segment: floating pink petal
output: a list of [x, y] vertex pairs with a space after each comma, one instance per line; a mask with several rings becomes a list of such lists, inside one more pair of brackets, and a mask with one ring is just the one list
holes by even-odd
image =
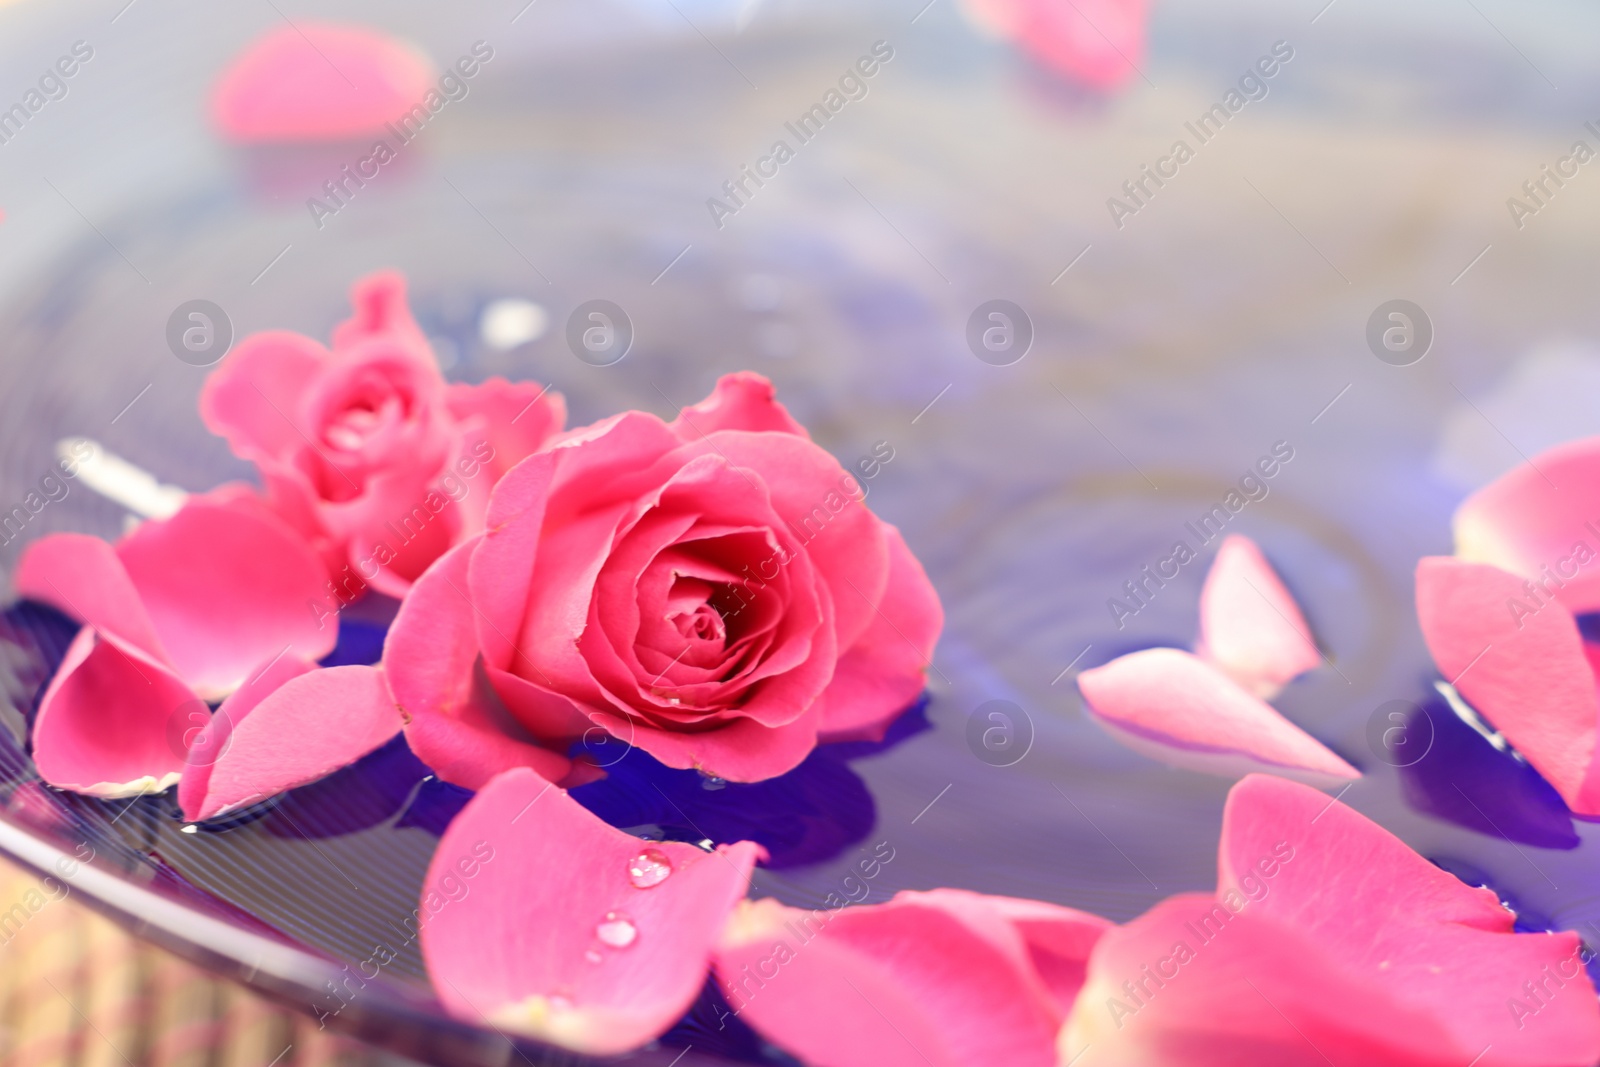
[[169, 520], [144, 523], [116, 545], [116, 551], [178, 673], [202, 696], [216, 699], [232, 691], [258, 666], [286, 650], [307, 659], [318, 659], [333, 650], [337, 628], [320, 624], [313, 606], [323, 598], [323, 571], [312, 551], [288, 527], [252, 505], [221, 505], [196, 497]]
[[1221, 544], [1205, 582], [1200, 599], [1200, 639], [1196, 652], [1261, 699], [1270, 700], [1291, 680], [1321, 663], [1321, 654], [1297, 604], [1254, 542], [1241, 535], [1229, 535]]
[[1422, 632], [1441, 675], [1531, 763], [1577, 814], [1600, 814], [1600, 786], [1595, 769], [1596, 731], [1600, 716], [1595, 674], [1574, 617], [1563, 604], [1532, 591], [1522, 578], [1495, 567], [1442, 556], [1420, 560], [1416, 574], [1417, 612]]
[[219, 130], [231, 140], [248, 143], [339, 140], [383, 133], [386, 123], [400, 119], [434, 90], [434, 66], [417, 48], [403, 41], [363, 27], [303, 21], [269, 31], [233, 60], [214, 89], [211, 114]]
[[179, 779], [184, 764], [181, 731], [172, 728], [192, 714], [205, 715], [205, 705], [162, 663], [131, 644], [86, 626], [79, 632], [42, 697], [32, 732], [33, 756], [40, 776], [53, 786], [107, 799], [164, 791]]
[[1317, 783], [1359, 778], [1361, 773], [1260, 699], [1248, 693], [1214, 667], [1186, 651], [1156, 647], [1122, 656], [1103, 666], [1082, 672], [1077, 680], [1087, 708], [1103, 726], [1126, 745], [1163, 762], [1208, 773], [1236, 776], [1258, 770], [1296, 775]]
[[321, 778], [377, 749], [401, 731], [401, 719], [378, 668], [352, 665], [315, 670], [289, 678], [231, 725], [230, 743], [212, 764], [201, 802], [185, 807], [185, 816], [193, 820], [206, 820]]
[[533, 771], [521, 767], [498, 776], [476, 795], [443, 835], [423, 885], [420, 946], [436, 991], [452, 1014], [596, 1055], [614, 1055], [646, 1044], [675, 1023], [703, 987], [711, 950], [733, 906], [742, 898], [761, 848], [746, 841], [708, 853], [687, 844], [643, 841], [606, 825]]
[[1097, 917], [1047, 904], [945, 889], [925, 893], [902, 892], [885, 904], [831, 911], [788, 908], [770, 899], [744, 903], [730, 922], [716, 953], [715, 970], [729, 1004], [743, 1021], [806, 1062], [839, 1067], [955, 1067], [979, 1063], [1049, 1066], [1054, 1062], [1052, 1041], [1081, 982], [1089, 950], [1111, 924]]
[[1457, 556], [1464, 560], [1492, 565], [1540, 584], [1576, 614], [1600, 610], [1600, 515], [1591, 503], [1600, 496], [1600, 436], [1559, 445], [1521, 465], [1468, 497], [1458, 508], [1453, 521]]
[[1060, 1060], [1098, 1067], [1227, 1067], [1238, 1064], [1434, 1067], [1468, 1063], [1496, 1067], [1581, 1067], [1600, 1059], [1600, 1015], [1575, 934], [1514, 934], [1513, 917], [1488, 890], [1467, 886], [1419, 856], [1371, 820], [1306, 786], [1255, 775], [1234, 786], [1225, 812], [1217, 896], [1176, 896], [1099, 940], [1091, 956], [1088, 981], [1061, 1036]]
[[320, 628], [312, 606], [322, 595], [323, 571], [313, 554], [294, 533], [251, 501], [221, 502], [193, 496], [172, 519], [145, 522], [113, 548], [94, 538], [71, 534], [51, 535], [27, 547], [19, 564], [16, 581], [20, 595], [45, 602], [165, 663], [202, 697], [220, 698], [242, 682], [252, 669], [288, 649], [306, 658], [317, 659], [331, 651], [337, 637], [333, 627]]
[[185, 733], [186, 750], [185, 765], [177, 796], [180, 807], [190, 820], [197, 820], [204, 805], [212, 769], [220, 757], [231, 747], [233, 728], [259, 704], [289, 680], [316, 669], [315, 665], [297, 656], [287, 654], [279, 657], [256, 672], [227, 698], [203, 723], [185, 725], [196, 728]]
[[1132, 79], [1143, 61], [1148, 0], [966, 0], [965, 8], [978, 23], [997, 35], [1016, 41], [1030, 56], [1058, 73], [1098, 89], [1113, 89]]

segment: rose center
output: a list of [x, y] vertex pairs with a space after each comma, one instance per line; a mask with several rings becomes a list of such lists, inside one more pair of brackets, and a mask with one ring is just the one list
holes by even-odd
[[688, 611], [678, 611], [668, 616], [669, 620], [686, 640], [707, 642], [724, 643], [726, 639], [726, 630], [723, 616], [709, 603], [702, 603]]

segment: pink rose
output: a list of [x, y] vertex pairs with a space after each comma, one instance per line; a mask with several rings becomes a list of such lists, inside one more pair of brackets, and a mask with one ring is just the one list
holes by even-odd
[[282, 330], [247, 337], [207, 381], [199, 403], [206, 426], [227, 439], [235, 454], [258, 464], [273, 507], [311, 542], [327, 564], [339, 602], [355, 599], [368, 587], [397, 598], [444, 551], [481, 531], [490, 489], [501, 474], [559, 432], [565, 417], [563, 401], [536, 384], [493, 380], [477, 386], [445, 383], [426, 340], [406, 307], [403, 278], [383, 272], [357, 281], [351, 292], [356, 315], [335, 330], [331, 352], [311, 338]]
[[725, 376], [709, 398], [668, 422], [633, 411], [569, 433], [504, 476], [490, 503], [487, 533], [448, 552], [417, 582], [390, 631], [383, 658], [395, 699], [410, 717], [407, 737], [418, 754], [445, 778], [474, 789], [510, 766], [549, 764], [540, 744], [566, 741], [598, 726], [667, 764], [738, 781], [762, 780], [796, 767], [820, 740], [876, 736], [919, 692], [943, 618], [937, 595], [897, 531], [864, 506], [865, 486], [815, 443], [774, 399], [770, 383], [755, 374]]

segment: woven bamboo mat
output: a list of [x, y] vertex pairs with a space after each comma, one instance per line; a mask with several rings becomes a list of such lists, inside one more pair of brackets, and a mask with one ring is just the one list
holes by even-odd
[[319, 1029], [315, 1021], [283, 1009], [134, 938], [108, 920], [56, 891], [54, 896], [37, 878], [0, 862], [0, 901], [37, 900], [29, 892], [40, 893], [48, 902], [19, 925], [0, 921], [0, 1067], [325, 1067], [396, 1067], [407, 1062]]

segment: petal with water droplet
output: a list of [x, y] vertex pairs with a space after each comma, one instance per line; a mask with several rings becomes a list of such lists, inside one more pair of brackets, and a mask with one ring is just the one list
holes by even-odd
[[[646, 890], [635, 887], [628, 871], [641, 852], [641, 840], [608, 826], [532, 771], [521, 767], [498, 775], [463, 809], [441, 839], [423, 887], [421, 942], [424, 959], [440, 999], [453, 1014], [600, 1056], [632, 1050], [660, 1035], [683, 1014], [703, 986], [711, 948], [733, 906], [746, 893], [750, 872], [763, 850], [747, 841], [706, 854], [692, 845], [664, 842], [654, 846], [671, 862], [672, 876]], [[629, 917], [637, 938], [625, 951], [610, 951], [600, 967], [592, 962], [597, 920], [608, 912]]]

